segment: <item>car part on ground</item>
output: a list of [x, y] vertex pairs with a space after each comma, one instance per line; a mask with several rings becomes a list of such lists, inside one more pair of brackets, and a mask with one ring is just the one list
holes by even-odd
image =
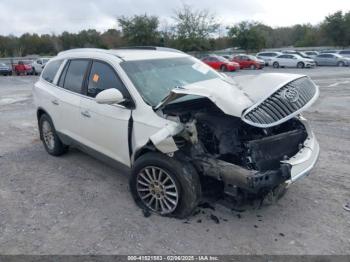
[[49, 62], [33, 90], [35, 102], [37, 106], [40, 135], [46, 149], [51, 155], [59, 155], [65, 152], [70, 145], [77, 145], [84, 150], [107, 160], [117, 161], [132, 168], [130, 183], [131, 192], [137, 204], [143, 208], [162, 215], [185, 217], [192, 213], [201, 198], [201, 179], [216, 179], [226, 194], [238, 198], [252, 195], [265, 197], [274, 192], [283, 184], [289, 184], [308, 174], [315, 164], [319, 153], [318, 143], [305, 119], [299, 115], [317, 99], [319, 89], [308, 77], [290, 74], [263, 74], [256, 76], [245, 75], [233, 79], [218, 73], [199, 61], [183, 53], [152, 50], [110, 50], [81, 49], [64, 52]]

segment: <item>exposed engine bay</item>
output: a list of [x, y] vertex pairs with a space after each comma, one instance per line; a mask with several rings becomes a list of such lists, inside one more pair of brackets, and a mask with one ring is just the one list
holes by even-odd
[[255, 193], [272, 188], [290, 177], [290, 168], [287, 164], [283, 164], [279, 161], [287, 160], [294, 155], [303, 147], [303, 143], [307, 137], [307, 133], [303, 124], [295, 117], [281, 124], [267, 128], [254, 127], [244, 122], [239, 118], [225, 114], [219, 109], [207, 97], [176, 103], [172, 103], [163, 108], [163, 112], [168, 118], [177, 117], [184, 126], [184, 130], [173, 138], [180, 151], [184, 153], [193, 163], [201, 174], [213, 177], [224, 182], [227, 193], [233, 188], [242, 188]]

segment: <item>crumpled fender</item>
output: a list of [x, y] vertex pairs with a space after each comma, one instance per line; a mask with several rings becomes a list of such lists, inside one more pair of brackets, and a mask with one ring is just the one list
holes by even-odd
[[166, 125], [166, 126], [161, 129], [150, 137], [150, 139], [155, 147], [160, 151], [163, 153], [170, 153], [174, 152], [178, 150], [178, 148], [173, 138], [173, 136], [183, 131], [184, 127], [182, 124], [174, 122], [169, 121]]

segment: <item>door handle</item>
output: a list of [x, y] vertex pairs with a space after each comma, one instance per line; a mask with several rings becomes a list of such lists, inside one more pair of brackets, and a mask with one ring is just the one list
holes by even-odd
[[55, 100], [51, 100], [51, 103], [55, 105], [59, 105], [59, 103], [57, 99], [53, 99]]
[[82, 111], [81, 114], [82, 115], [85, 117], [91, 118], [89, 117], [91, 117], [90, 113], [86, 110], [87, 111]]

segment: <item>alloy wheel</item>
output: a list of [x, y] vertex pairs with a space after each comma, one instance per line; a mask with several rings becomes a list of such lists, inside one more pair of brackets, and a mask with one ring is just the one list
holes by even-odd
[[166, 171], [161, 168], [153, 166], [147, 166], [140, 171], [137, 176], [137, 184], [136, 186], [138, 194], [142, 202], [150, 209], [155, 212], [159, 213], [163, 215], [172, 213], [176, 208], [178, 204], [179, 200], [179, 191], [175, 182], [173, 178]]
[[42, 126], [42, 133], [44, 141], [47, 147], [51, 150], [53, 150], [55, 145], [55, 140], [53, 131], [51, 125], [48, 121], [43, 121]]

